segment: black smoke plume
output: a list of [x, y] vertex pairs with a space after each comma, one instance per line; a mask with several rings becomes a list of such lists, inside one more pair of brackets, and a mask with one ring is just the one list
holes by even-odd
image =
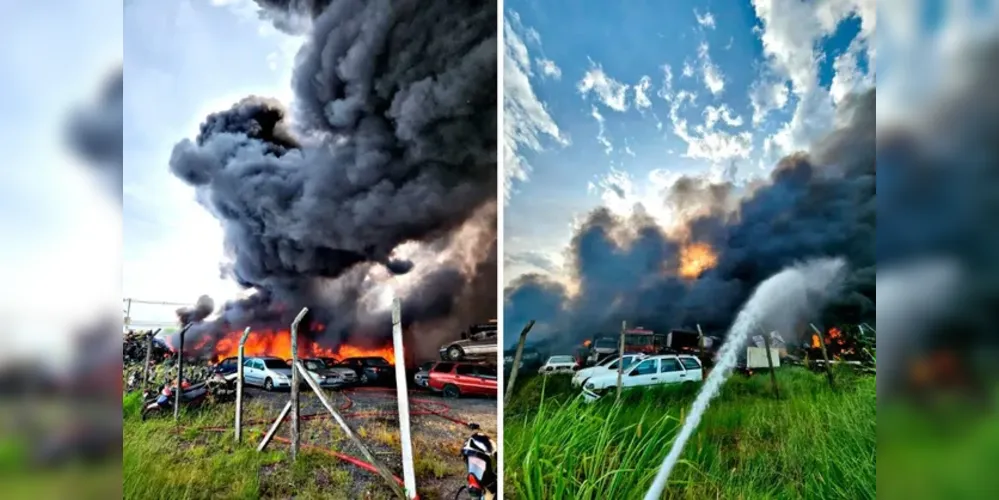
[[[224, 305], [220, 321], [201, 329], [216, 331], [258, 321], [285, 321], [303, 305], [316, 309], [313, 319], [349, 332], [365, 322], [384, 323], [390, 312], [373, 313], [363, 301], [379, 281], [403, 281], [404, 314], [411, 322], [432, 322], [478, 308], [480, 297], [468, 291], [489, 289], [479, 281], [497, 279], [478, 275], [495, 267], [495, 250], [486, 238], [482, 248], [466, 248], [453, 235], [478, 228], [495, 237], [496, 159], [497, 142], [497, 25], [495, 1], [438, 0], [384, 1], [260, 1], [263, 17], [305, 37], [293, 76], [294, 99], [289, 110], [270, 98], [249, 97], [206, 119], [196, 139], [178, 142], [169, 161], [172, 172], [197, 190], [198, 198], [222, 223], [229, 260], [222, 271], [246, 288], [259, 291], [251, 298]], [[449, 258], [407, 257], [401, 248], [415, 241]], [[309, 29], [293, 30], [278, 20], [296, 19]]]
[[123, 68], [117, 68], [112, 72], [104, 83], [96, 102], [75, 112], [70, 118], [67, 130], [67, 138], [71, 148], [85, 159], [88, 165], [93, 167], [111, 194], [121, 200], [123, 181]]
[[[522, 275], [505, 290], [504, 316], [506, 344], [510, 344], [526, 320], [537, 319], [535, 339], [563, 350], [595, 335], [616, 333], [622, 322], [659, 331], [700, 326], [708, 333], [725, 334], [738, 310], [759, 283], [790, 264], [811, 258], [843, 256], [851, 269], [843, 294], [829, 308], [824, 319], [831, 324], [875, 320], [875, 285], [876, 185], [875, 128], [876, 94], [873, 90], [853, 98], [844, 112], [849, 122], [815, 147], [810, 154], [797, 153], [781, 160], [767, 182], [736, 198], [736, 186], [683, 178], [664, 193], [664, 202], [686, 222], [680, 231], [664, 229], [642, 212], [623, 219], [600, 207], [589, 214], [573, 237], [569, 249], [570, 278], [576, 291], [541, 275]], [[692, 242], [709, 244], [717, 254], [717, 263], [694, 280], [678, 274], [681, 247]]]

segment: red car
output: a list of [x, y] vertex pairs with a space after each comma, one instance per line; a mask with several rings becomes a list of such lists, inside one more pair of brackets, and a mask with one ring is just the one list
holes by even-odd
[[497, 393], [497, 372], [495, 367], [486, 364], [476, 363], [470, 363], [438, 362], [430, 369], [428, 386], [435, 391], [442, 392], [445, 397], [458, 397], [468, 395], [490, 396], [495, 397]]

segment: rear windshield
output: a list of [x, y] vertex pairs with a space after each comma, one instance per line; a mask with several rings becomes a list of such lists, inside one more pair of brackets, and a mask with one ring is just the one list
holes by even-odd
[[571, 356], [554, 356], [548, 361], [551, 363], [574, 363], [575, 359]]
[[266, 367], [271, 369], [290, 368], [290, 367], [286, 361], [278, 359], [265, 359], [264, 363]]
[[433, 372], [450, 372], [455, 364], [451, 363], [437, 363], [432, 369]]
[[326, 365], [320, 360], [304, 360], [303, 362], [305, 366], [308, 370], [322, 370], [326, 368]]

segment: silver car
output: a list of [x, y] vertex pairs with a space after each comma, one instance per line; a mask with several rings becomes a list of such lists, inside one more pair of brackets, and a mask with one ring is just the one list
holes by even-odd
[[459, 361], [474, 358], [478, 359], [489, 358], [495, 359], [498, 352], [497, 324], [494, 320], [488, 323], [471, 326], [468, 332], [462, 332], [462, 339], [445, 345], [440, 348], [441, 358], [446, 361]]
[[263, 387], [266, 390], [271, 391], [278, 388], [291, 388], [292, 367], [285, 361], [276, 357], [252, 357], [244, 360], [244, 381], [246, 384]]
[[428, 362], [421, 365], [418, 370], [414, 377], [414, 380], [418, 387], [429, 388], [429, 374], [430, 370], [435, 363], [436, 362]]
[[323, 360], [316, 358], [307, 358], [300, 360], [311, 376], [320, 386], [327, 387], [336, 387], [346, 385], [356, 384], [358, 380], [356, 372], [350, 368], [327, 365]]

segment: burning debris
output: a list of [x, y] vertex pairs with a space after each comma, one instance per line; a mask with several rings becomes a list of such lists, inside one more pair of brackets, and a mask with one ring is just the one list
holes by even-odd
[[170, 158], [170, 171], [195, 189], [199, 201], [219, 220], [224, 231], [227, 262], [222, 272], [254, 293], [223, 305], [210, 320], [210, 300], [179, 313], [182, 324], [193, 323], [186, 340], [193, 350], [217, 357], [232, 352], [235, 333], [250, 325], [257, 334], [252, 344], [268, 354], [283, 355], [282, 332], [299, 306], [311, 308], [305, 348], [317, 354], [383, 351], [390, 342], [388, 303], [394, 293], [402, 297], [408, 333], [427, 340], [425, 358], [433, 355], [432, 346], [458, 334], [460, 325], [495, 315], [496, 271], [497, 29], [495, 1], [395, 1], [391, 5], [353, 0], [287, 2], [258, 0], [264, 18], [280, 29], [305, 36], [293, 77], [294, 99], [289, 109], [273, 99], [249, 96], [227, 110], [208, 115], [196, 138], [179, 141]]
[[[536, 318], [535, 338], [565, 352], [594, 335], [617, 331], [623, 319], [659, 332], [701, 325], [706, 332], [727, 332], [739, 307], [765, 278], [796, 262], [835, 255], [846, 258], [849, 268], [841, 294], [826, 305], [820, 320], [826, 324], [873, 323], [875, 316], [875, 235], [876, 231], [875, 90], [852, 97], [851, 105], [844, 107], [843, 127], [815, 146], [810, 154], [797, 153], [780, 160], [767, 184], [743, 187], [728, 183], [714, 184], [701, 179], [683, 178], [665, 193], [665, 201], [680, 221], [678, 227], [667, 228], [640, 211], [625, 219], [601, 207], [590, 213], [572, 238], [568, 252], [569, 284], [538, 274], [519, 276], [505, 291], [505, 321], [512, 329]], [[804, 334], [789, 343], [808, 338], [802, 329], [781, 334]], [[506, 331], [508, 342], [516, 337], [516, 331]]]

